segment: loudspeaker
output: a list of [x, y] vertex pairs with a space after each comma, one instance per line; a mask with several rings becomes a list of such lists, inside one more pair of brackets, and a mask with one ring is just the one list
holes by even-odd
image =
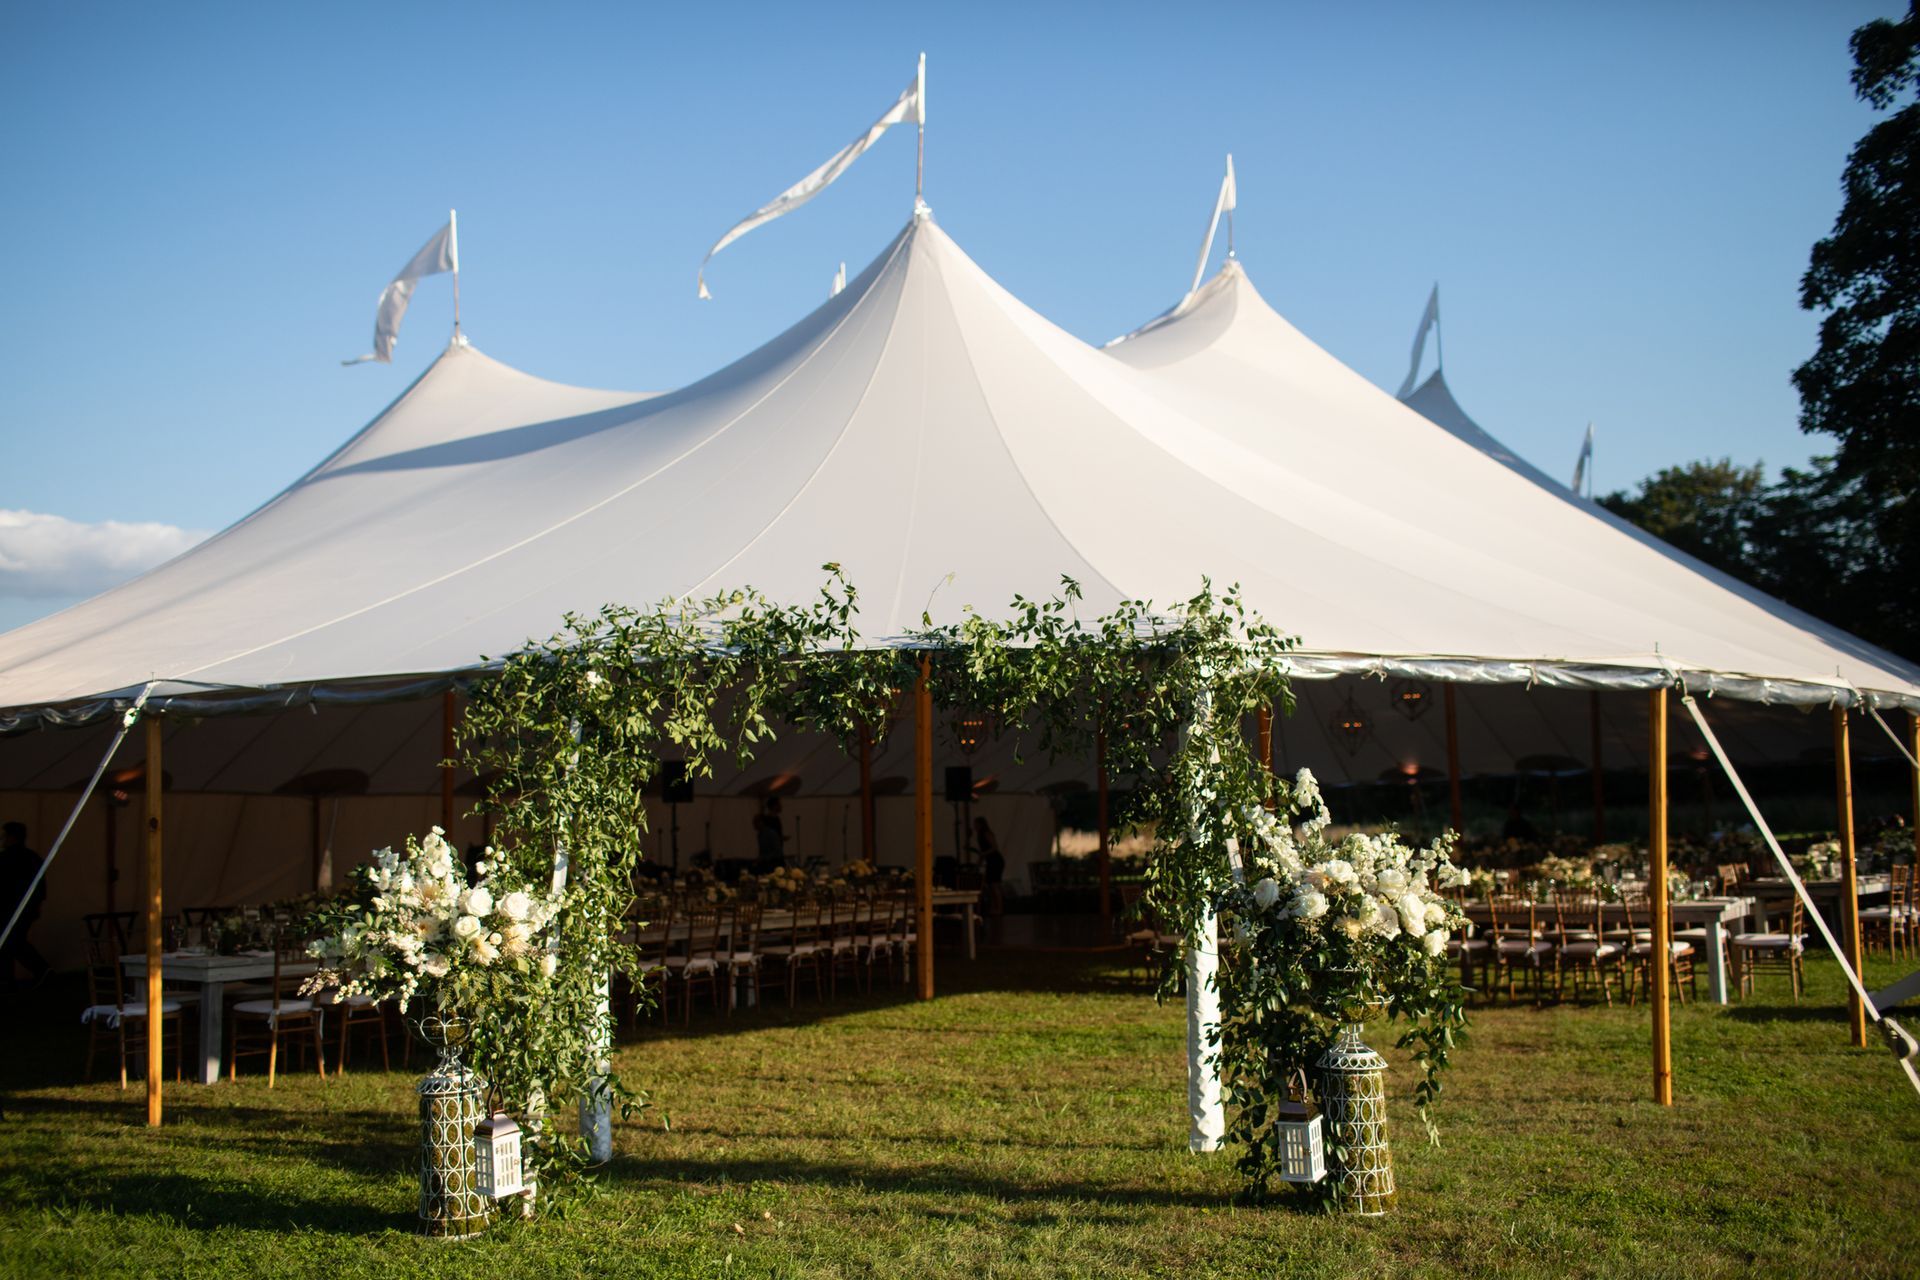
[[673, 804], [690, 803], [694, 798], [693, 781], [688, 774], [685, 760], [662, 761], [661, 782], [662, 798], [666, 803]]
[[959, 803], [970, 802], [973, 797], [973, 785], [972, 770], [970, 765], [947, 766], [945, 773], [945, 800], [951, 803]]

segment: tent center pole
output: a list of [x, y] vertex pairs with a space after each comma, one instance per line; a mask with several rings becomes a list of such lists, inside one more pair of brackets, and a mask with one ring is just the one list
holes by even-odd
[[1464, 820], [1458, 745], [1458, 721], [1455, 686], [1451, 681], [1443, 685], [1443, 705], [1445, 720], [1445, 742], [1449, 790], [1450, 824], [1453, 831], [1464, 837]]
[[1605, 843], [1606, 834], [1605, 811], [1605, 786], [1600, 691], [1596, 689], [1589, 692], [1589, 707], [1591, 755], [1593, 820], [1593, 840], [1595, 844]]
[[163, 1104], [162, 1079], [163, 1020], [162, 1015], [162, 915], [163, 905], [162, 854], [163, 850], [162, 797], [164, 778], [162, 721], [158, 715], [148, 715], [146, 722], [146, 958], [146, 1120], [148, 1127], [158, 1127], [162, 1121]]
[[923, 655], [915, 688], [916, 782], [916, 855], [915, 878], [917, 929], [916, 966], [919, 999], [931, 999], [934, 994], [934, 948], [932, 903], [933, 873], [932, 714], [930, 681], [930, 656]]

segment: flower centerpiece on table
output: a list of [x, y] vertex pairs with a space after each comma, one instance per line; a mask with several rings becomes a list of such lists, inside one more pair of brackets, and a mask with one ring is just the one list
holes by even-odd
[[1827, 840], [1811, 843], [1802, 859], [1808, 877], [1814, 879], [1836, 879], [1840, 872], [1841, 847], [1838, 840]]
[[308, 949], [320, 964], [302, 991], [336, 990], [342, 998], [360, 995], [407, 1004], [421, 994], [446, 1011], [478, 1010], [493, 1002], [504, 984], [552, 977], [557, 961], [546, 949], [547, 934], [562, 906], [561, 896], [496, 870], [490, 848], [476, 868], [479, 879], [469, 884], [464, 865], [438, 826], [424, 839], [409, 838], [404, 852], [378, 849], [371, 863], [353, 869], [349, 890], [311, 916], [319, 935]]
[[1407, 1024], [1397, 1041], [1422, 1072], [1413, 1092], [1423, 1120], [1465, 1019], [1465, 997], [1446, 944], [1468, 922], [1449, 892], [1468, 886], [1470, 874], [1453, 863], [1451, 834], [1423, 847], [1408, 846], [1396, 831], [1352, 831], [1330, 840], [1331, 819], [1313, 774], [1303, 769], [1285, 792], [1279, 813], [1255, 812], [1247, 818], [1253, 838], [1243, 850], [1244, 882], [1225, 892], [1222, 919], [1234, 942], [1222, 970], [1221, 1059], [1230, 1099], [1237, 1107], [1228, 1135], [1244, 1145], [1240, 1169], [1258, 1196], [1278, 1169], [1274, 1123], [1295, 1071], [1311, 1071], [1342, 1028], [1378, 1011]]

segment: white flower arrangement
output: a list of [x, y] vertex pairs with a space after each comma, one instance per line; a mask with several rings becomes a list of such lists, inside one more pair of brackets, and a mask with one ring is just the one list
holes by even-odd
[[1292, 825], [1262, 808], [1250, 815], [1255, 838], [1247, 852], [1247, 877], [1253, 910], [1271, 919], [1249, 923], [1285, 925], [1295, 946], [1313, 952], [1338, 939], [1340, 954], [1364, 970], [1370, 959], [1385, 960], [1384, 948], [1408, 949], [1430, 959], [1443, 955], [1449, 935], [1466, 924], [1462, 911], [1445, 892], [1467, 886], [1471, 875], [1451, 861], [1451, 834], [1423, 848], [1408, 847], [1396, 832], [1349, 832], [1335, 841], [1327, 838], [1331, 819], [1314, 775], [1302, 768], [1292, 784]]
[[526, 884], [503, 885], [488, 877], [493, 852], [489, 849], [476, 869], [482, 879], [468, 885], [464, 865], [437, 826], [422, 840], [409, 839], [404, 854], [387, 847], [375, 852], [372, 864], [355, 869], [355, 888], [327, 919], [328, 931], [308, 948], [321, 966], [302, 988], [309, 993], [334, 988], [343, 997], [363, 995], [407, 1003], [423, 991], [456, 1006], [475, 994], [492, 971], [553, 974], [555, 957], [541, 954], [547, 929], [561, 909], [562, 897]]

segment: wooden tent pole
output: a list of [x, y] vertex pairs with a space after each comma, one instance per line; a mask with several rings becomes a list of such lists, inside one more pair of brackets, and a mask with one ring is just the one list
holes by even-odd
[[861, 723], [859, 734], [859, 773], [862, 859], [872, 866], [876, 864], [876, 816], [872, 777], [872, 732], [868, 725]]
[[1112, 939], [1111, 872], [1111, 857], [1109, 831], [1109, 796], [1106, 763], [1106, 738], [1103, 728], [1096, 733], [1097, 853], [1097, 865], [1099, 881], [1099, 911], [1102, 945]]
[[916, 778], [916, 862], [917, 968], [918, 994], [921, 999], [931, 999], [935, 992], [932, 894], [933, 866], [933, 817], [932, 714], [930, 680], [930, 656], [923, 655], [915, 688]]
[[450, 688], [443, 693], [442, 710], [442, 744], [443, 762], [441, 770], [441, 826], [451, 844], [455, 809], [454, 751], [455, 691]]
[[1593, 840], [1595, 844], [1604, 843], [1606, 834], [1605, 811], [1605, 787], [1600, 690], [1590, 690], [1589, 699], [1593, 817]]
[[162, 882], [162, 794], [164, 775], [162, 752], [162, 720], [150, 712], [146, 717], [146, 988], [147, 1126], [156, 1127], [162, 1123], [163, 1102], [162, 1085], [162, 927], [163, 893]]
[[1446, 757], [1449, 787], [1450, 823], [1452, 830], [1464, 836], [1463, 808], [1458, 745], [1458, 723], [1455, 688], [1453, 682], [1447, 682], [1443, 687]]
[[[1848, 952], [1848, 960], [1855, 974], [1863, 974], [1859, 914], [1858, 887], [1851, 779], [1849, 728], [1849, 710], [1844, 706], [1835, 706], [1832, 711], [1833, 739], [1836, 774], [1837, 829], [1842, 871], [1842, 941]], [[1853, 1043], [1860, 1048], [1867, 1045], [1866, 1013], [1857, 992], [1850, 987], [1848, 999], [1849, 1017]]]
[[1661, 1106], [1672, 1106], [1673, 1098], [1670, 1009], [1671, 933], [1667, 878], [1668, 854], [1667, 689], [1661, 687], [1649, 691], [1649, 892], [1651, 953], [1649, 958], [1654, 1100]]

